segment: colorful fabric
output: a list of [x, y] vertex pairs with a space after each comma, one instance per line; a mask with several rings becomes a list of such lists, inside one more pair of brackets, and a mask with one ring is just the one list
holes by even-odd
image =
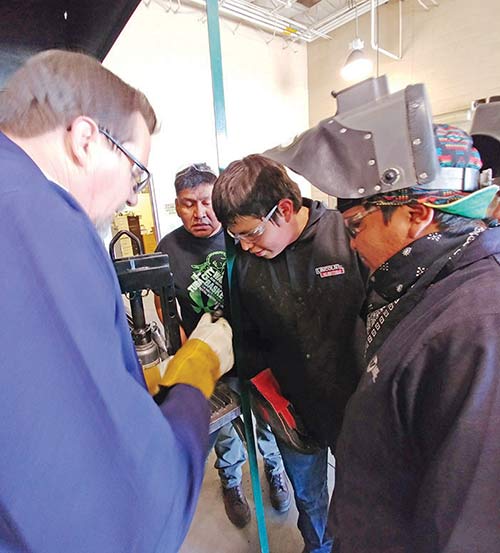
[[478, 150], [473, 145], [472, 137], [460, 128], [445, 124], [434, 125], [434, 131], [436, 150], [441, 167], [451, 167], [481, 169], [482, 163]]
[[405, 205], [415, 201], [422, 204], [444, 212], [469, 218], [476, 219], [482, 219], [486, 217], [488, 209], [499, 188], [498, 186], [492, 185], [472, 193], [454, 190], [427, 190], [415, 187], [403, 189], [382, 195], [373, 196], [367, 203], [368, 205], [389, 206], [396, 206]]
[[483, 219], [487, 217], [490, 204], [491, 204], [499, 189], [498, 185], [492, 185], [476, 191], [454, 200], [447, 202], [438, 197], [433, 201], [433, 199], [427, 199], [423, 204], [428, 206], [450, 214], [457, 215], [474, 219]]
[[[416, 201], [432, 208], [448, 213], [474, 219], [482, 219], [486, 217], [488, 208], [500, 187], [493, 185], [471, 192], [455, 190], [429, 190], [416, 187], [406, 188], [370, 197], [368, 203], [372, 205], [387, 206], [396, 206], [403, 205]], [[434, 126], [436, 150], [441, 168], [457, 168], [479, 170], [483, 167], [478, 150], [474, 148], [471, 136], [459, 128], [444, 124]]]
[[457, 201], [469, 195], [469, 193], [455, 190], [426, 190], [421, 188], [412, 187], [391, 192], [387, 194], [379, 195], [373, 197], [367, 202], [371, 205], [386, 206], [396, 206], [408, 204], [415, 201], [422, 203], [434, 204], [436, 206], [443, 205]]

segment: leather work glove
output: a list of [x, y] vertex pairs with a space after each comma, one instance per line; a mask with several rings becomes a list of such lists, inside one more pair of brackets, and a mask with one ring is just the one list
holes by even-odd
[[210, 313], [205, 313], [185, 343], [168, 363], [165, 373], [160, 382], [160, 386], [170, 387], [176, 384], [186, 384], [197, 388], [208, 398], [212, 395], [216, 382], [220, 377], [231, 369], [234, 363], [234, 357], [232, 345], [232, 330], [228, 322], [223, 318], [219, 318], [216, 322], [212, 322], [212, 317]]
[[288, 399], [282, 394], [280, 386], [273, 374], [271, 369], [267, 368], [259, 373], [250, 380], [252, 393], [252, 409], [263, 421], [269, 425], [276, 436], [290, 448], [304, 454], [311, 454], [319, 451], [321, 446], [308, 432], [298, 413]]

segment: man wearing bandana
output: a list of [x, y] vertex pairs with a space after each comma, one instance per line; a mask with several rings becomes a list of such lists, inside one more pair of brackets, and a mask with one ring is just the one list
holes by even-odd
[[[489, 229], [482, 220], [496, 186], [471, 193], [447, 190], [425, 191], [414, 187], [364, 199], [344, 211], [345, 224], [352, 235], [351, 244], [371, 270], [366, 308], [367, 334], [367, 371], [349, 407], [337, 453], [340, 470], [330, 517], [339, 543], [334, 552], [427, 553], [468, 551], [491, 553], [500, 544], [500, 447], [496, 423], [500, 422], [500, 345], [497, 334], [500, 323], [500, 229]], [[439, 125], [435, 132], [441, 150], [440, 161], [446, 166], [478, 169], [481, 160], [468, 135], [458, 129]], [[358, 479], [365, 474], [369, 480]]]
[[[334, 553], [490, 553], [497, 550], [500, 539], [500, 441], [497, 436], [500, 419], [500, 228], [489, 228], [483, 220], [498, 186], [481, 187], [478, 180], [481, 159], [468, 134], [449, 125], [436, 125], [433, 134], [439, 166], [436, 179], [428, 186], [422, 186], [415, 175], [415, 186], [408, 186], [407, 175], [385, 192], [384, 181], [340, 184], [333, 179], [328, 187], [315, 181], [311, 165], [319, 161], [313, 157], [301, 165], [288, 153], [290, 165], [328, 193], [348, 199], [338, 201], [352, 244], [370, 270], [368, 297], [364, 310], [367, 326], [366, 371], [348, 405], [336, 452], [337, 466], [336, 485], [330, 511], [330, 527], [335, 538]], [[393, 140], [406, 140], [407, 128], [395, 129]], [[275, 157], [286, 164], [282, 153]]]

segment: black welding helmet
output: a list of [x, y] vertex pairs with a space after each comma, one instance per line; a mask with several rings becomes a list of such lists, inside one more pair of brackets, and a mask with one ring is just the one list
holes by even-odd
[[[282, 146], [266, 151], [264, 155], [279, 162], [308, 179], [314, 186], [330, 195], [346, 199], [357, 200], [381, 194], [389, 194], [399, 190], [412, 188], [421, 191], [455, 191], [463, 195], [479, 192], [480, 209], [474, 209], [474, 216], [483, 216], [483, 205], [489, 203], [497, 190], [492, 188], [486, 193], [480, 190], [480, 161], [467, 159], [465, 163], [460, 162], [459, 156], [453, 156], [452, 162], [448, 162], [445, 155], [438, 155], [442, 145], [435, 132], [447, 135], [444, 143], [449, 145], [449, 152], [453, 151], [454, 134], [463, 143], [459, 146], [469, 151], [472, 144], [469, 136], [461, 130], [446, 126], [433, 126], [431, 111], [424, 84], [411, 85], [391, 95], [388, 90], [387, 80], [384, 76], [365, 80], [336, 94], [337, 113], [299, 136], [289, 146]], [[459, 210], [463, 209], [464, 199], [453, 196], [453, 202], [460, 200]]]

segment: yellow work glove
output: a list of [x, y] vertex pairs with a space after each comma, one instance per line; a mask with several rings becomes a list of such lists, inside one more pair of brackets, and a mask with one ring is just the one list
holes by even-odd
[[187, 384], [197, 388], [208, 398], [212, 395], [216, 382], [220, 377], [231, 369], [234, 363], [234, 358], [232, 344], [232, 331], [228, 322], [223, 318], [219, 318], [216, 322], [212, 322], [211, 314], [205, 313], [189, 338], [168, 363], [165, 373], [160, 383], [161, 386], [168, 387], [178, 384]]

